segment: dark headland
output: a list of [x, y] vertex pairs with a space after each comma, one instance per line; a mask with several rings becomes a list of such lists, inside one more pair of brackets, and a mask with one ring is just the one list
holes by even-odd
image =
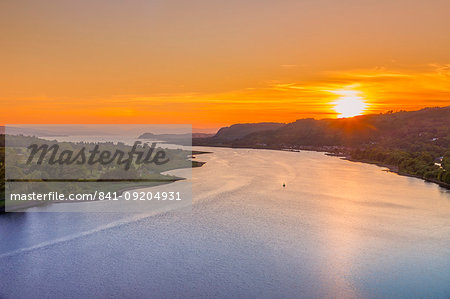
[[316, 120], [312, 119], [301, 119], [288, 124], [274, 123], [238, 124], [220, 129], [215, 136], [204, 138], [193, 138], [193, 145], [203, 146], [288, 150], [296, 151], [301, 150], [323, 151], [333, 155], [344, 157], [349, 160], [382, 165], [402, 175], [414, 176], [450, 188], [450, 106], [444, 107], [427, 108], [416, 111], [389, 112], [381, 114], [365, 115], [349, 118]]

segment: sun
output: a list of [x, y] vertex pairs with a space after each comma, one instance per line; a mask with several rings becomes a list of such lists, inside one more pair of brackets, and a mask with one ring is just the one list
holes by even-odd
[[339, 90], [331, 92], [341, 95], [337, 100], [333, 102], [334, 106], [334, 110], [338, 113], [338, 118], [344, 118], [362, 115], [367, 107], [367, 105], [363, 97], [359, 96], [360, 92], [353, 90]]

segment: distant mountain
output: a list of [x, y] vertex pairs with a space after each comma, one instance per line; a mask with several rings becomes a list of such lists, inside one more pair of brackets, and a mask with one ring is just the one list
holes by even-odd
[[280, 123], [271, 123], [267, 122], [265, 123], [255, 123], [241, 124], [237, 124], [227, 127], [222, 128], [213, 136], [209, 138], [205, 138], [198, 140], [194, 138], [193, 142], [207, 143], [214, 144], [218, 143], [218, 144], [230, 142], [243, 138], [249, 135], [249, 134], [266, 131], [272, 131], [281, 128], [286, 124]]
[[210, 133], [192, 133], [192, 138], [206, 138], [214, 136], [216, 134]]
[[195, 140], [195, 144], [204, 145], [215, 145], [224, 144], [237, 147], [252, 147], [285, 148], [299, 146], [359, 146], [376, 143], [388, 144], [394, 147], [399, 147], [414, 140], [446, 147], [450, 146], [450, 106], [441, 108], [428, 108], [417, 111], [358, 116], [353, 118], [327, 119], [318, 120], [312, 119], [301, 119], [289, 124], [275, 124], [269, 125], [255, 124], [235, 125], [220, 129], [218, 133], [213, 137], [200, 140]]

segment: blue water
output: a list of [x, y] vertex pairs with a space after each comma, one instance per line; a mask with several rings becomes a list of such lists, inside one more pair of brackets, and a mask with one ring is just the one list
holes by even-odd
[[[193, 169], [193, 212], [175, 211], [152, 214], [13, 213], [0, 216], [0, 298], [39, 298], [208, 297], [261, 297], [265, 298], [296, 297], [411, 297], [427, 297], [446, 298], [450, 297], [450, 193], [436, 185], [386, 172], [376, 166], [345, 161], [313, 152], [298, 153], [274, 151], [213, 148], [214, 153], [196, 158], [208, 162], [203, 167]], [[53, 209], [48, 207], [32, 209]]]

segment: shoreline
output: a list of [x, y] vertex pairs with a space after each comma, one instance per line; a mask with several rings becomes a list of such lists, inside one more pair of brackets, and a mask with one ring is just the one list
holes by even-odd
[[410, 177], [415, 178], [417, 178], [429, 183], [433, 183], [438, 185], [443, 188], [446, 189], [450, 190], [450, 184], [443, 182], [431, 179], [428, 179], [420, 176], [407, 173], [399, 171], [398, 167], [394, 165], [384, 164], [380, 162], [363, 159], [356, 159], [346, 156], [340, 156], [342, 160], [346, 160], [346, 161], [363, 163], [368, 164], [372, 164], [381, 167], [387, 168], [389, 172], [396, 173], [397, 175]]

